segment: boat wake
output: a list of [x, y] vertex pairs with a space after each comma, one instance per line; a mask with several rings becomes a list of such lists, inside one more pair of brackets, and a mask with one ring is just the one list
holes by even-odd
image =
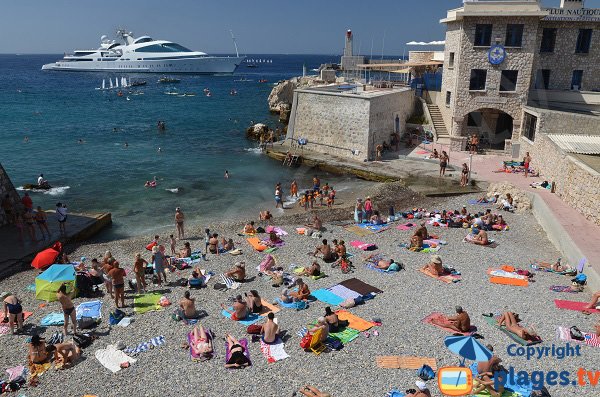
[[52, 196], [58, 196], [63, 194], [67, 191], [66, 190], [70, 189], [70, 186], [65, 186], [53, 187], [49, 189], [25, 189], [22, 185], [21, 187], [17, 187], [16, 190], [23, 191], [33, 192], [36, 193], [40, 193]]
[[178, 192], [179, 194], [182, 189], [183, 188], [179, 188], [180, 187], [176, 188], [166, 188], [165, 191], [166, 191], [177, 194]]
[[261, 149], [259, 147], [255, 147], [253, 148], [248, 148], [244, 149], [248, 152], [249, 152], [257, 154], [261, 154]]

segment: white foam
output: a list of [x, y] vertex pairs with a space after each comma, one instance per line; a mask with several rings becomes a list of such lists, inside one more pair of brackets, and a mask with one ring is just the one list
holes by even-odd
[[49, 189], [25, 189], [21, 186], [22, 187], [17, 187], [16, 190], [23, 191], [27, 191], [35, 193], [40, 193], [53, 196], [57, 196], [65, 193], [68, 188], [69, 190], [71, 186], [53, 187]]
[[254, 147], [256, 148], [246, 148], [245, 150], [249, 152], [257, 154], [261, 154], [262, 152], [260, 148], [258, 147]]
[[173, 188], [171, 189], [167, 188], [164, 190], [174, 193], [179, 193], [179, 188]]

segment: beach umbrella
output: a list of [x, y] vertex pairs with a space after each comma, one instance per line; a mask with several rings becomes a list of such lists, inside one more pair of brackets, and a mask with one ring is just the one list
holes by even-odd
[[463, 365], [466, 358], [467, 359], [479, 362], [488, 361], [494, 354], [481, 344], [472, 336], [450, 336], [445, 338], [444, 343], [450, 351], [463, 357]]
[[75, 289], [76, 285], [75, 281], [76, 277], [76, 273], [72, 264], [54, 264], [35, 279], [36, 293], [36, 299], [47, 301], [56, 301], [56, 293], [63, 282], [67, 287], [67, 294], [74, 298], [76, 291]]
[[52, 248], [48, 248], [38, 253], [31, 263], [32, 267], [38, 269], [42, 269], [54, 263], [60, 252]]

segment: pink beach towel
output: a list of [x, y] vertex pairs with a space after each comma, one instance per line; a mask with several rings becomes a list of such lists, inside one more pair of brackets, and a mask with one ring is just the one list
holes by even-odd
[[582, 311], [586, 310], [593, 313], [600, 313], [600, 310], [596, 309], [587, 309], [584, 307], [588, 305], [588, 302], [582, 302], [563, 300], [554, 300], [555, 304], [557, 308], [578, 311]]
[[356, 241], [351, 241], [350, 244], [353, 247], [358, 248], [364, 251], [375, 248], [376, 246], [375, 244], [367, 243], [361, 241], [355, 240]]
[[[456, 333], [460, 333], [457, 331], [450, 328], [443, 327], [439, 325], [432, 322], [433, 319], [436, 318], [441, 317], [439, 316], [446, 317], [441, 313], [437, 312], [433, 312], [428, 316], [420, 320], [424, 323], [432, 325], [453, 334]], [[476, 332], [477, 331], [477, 327], [473, 326], [471, 326], [469, 332], [459, 332], [461, 333], [466, 336], [470, 335]]]

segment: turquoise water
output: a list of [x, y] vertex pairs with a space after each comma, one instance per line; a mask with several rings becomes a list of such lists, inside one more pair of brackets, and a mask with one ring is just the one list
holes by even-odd
[[[53, 209], [57, 201], [66, 202], [71, 212], [113, 212], [114, 227], [109, 232], [112, 237], [123, 237], [147, 232], [166, 225], [172, 225], [175, 206], [181, 206], [188, 220], [210, 221], [246, 214], [254, 218], [260, 208], [273, 209], [274, 185], [281, 180], [285, 189], [294, 177], [302, 187], [309, 186], [312, 176], [307, 169], [291, 170], [256, 152], [256, 144], [245, 139], [245, 128], [252, 122], [265, 122], [274, 127], [278, 120], [268, 112], [267, 97], [275, 81], [301, 74], [303, 62], [310, 70], [325, 62], [336, 62], [336, 56], [319, 56], [267, 55], [250, 57], [274, 60], [272, 64], [261, 64], [255, 69], [241, 67], [235, 76], [178, 76], [183, 80], [178, 84], [158, 84], [156, 75], [128, 75], [149, 82], [136, 90], [144, 94], [118, 97], [115, 91], [98, 91], [103, 79], [118, 76], [103, 73], [41, 72], [41, 65], [59, 59], [54, 55], [0, 55], [0, 161], [16, 186], [35, 182], [41, 172], [55, 189], [45, 193], [32, 193], [34, 204]], [[351, 179], [322, 175], [324, 179], [342, 189]], [[172, 88], [185, 92], [196, 92], [195, 97], [181, 97], [164, 94]], [[155, 189], [144, 188], [144, 183], [156, 176], [159, 184]], [[159, 132], [155, 126], [158, 120], [166, 121], [167, 131]], [[207, 86], [214, 96], [206, 97], [202, 91]], [[242, 75], [254, 81], [235, 82]], [[233, 87], [239, 92], [235, 97], [229, 94]], [[224, 171], [229, 170], [230, 179], [224, 179]], [[261, 78], [267, 79], [269, 83], [258, 83]]]

